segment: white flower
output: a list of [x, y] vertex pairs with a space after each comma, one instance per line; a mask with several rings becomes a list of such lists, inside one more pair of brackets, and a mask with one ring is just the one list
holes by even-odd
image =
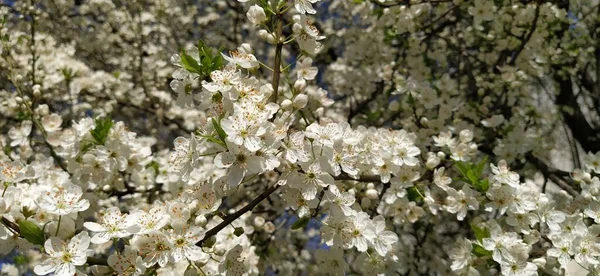
[[304, 217], [310, 215], [310, 210], [316, 208], [319, 203], [316, 198], [311, 200], [306, 200], [298, 190], [288, 186], [284, 186], [286, 187], [283, 193], [283, 198], [290, 206], [294, 210], [296, 210], [299, 217]]
[[186, 258], [191, 261], [197, 261], [206, 262], [210, 257], [208, 254], [204, 253], [200, 247], [195, 244], [204, 238], [204, 231], [198, 227], [187, 227], [187, 223], [180, 224], [176, 224], [173, 228], [168, 230], [168, 239], [172, 245], [171, 258], [170, 260], [174, 263], [178, 263]]
[[468, 8], [468, 13], [474, 17], [475, 24], [479, 24], [483, 21], [490, 21], [494, 19], [494, 13], [495, 7], [493, 1], [485, 0], [474, 0], [474, 6]]
[[194, 167], [197, 159], [198, 159], [197, 140], [194, 134], [192, 133], [189, 139], [182, 137], [177, 137], [174, 141], [174, 151], [171, 155], [170, 164], [173, 170], [179, 172], [181, 175], [181, 179], [185, 182], [189, 181], [190, 174]]
[[291, 163], [302, 162], [308, 162], [309, 158], [307, 153], [305, 149], [305, 143], [306, 145], [305, 137], [303, 132], [295, 132], [287, 136], [287, 142], [282, 146], [285, 148], [284, 155], [286, 160]]
[[334, 185], [335, 181], [333, 177], [327, 173], [322, 171], [318, 162], [315, 162], [311, 164], [301, 164], [305, 171], [302, 173], [296, 173], [292, 175], [288, 181], [289, 186], [297, 189], [301, 191], [303, 197], [307, 200], [311, 200], [315, 198], [317, 193], [320, 188], [326, 187], [330, 185]]
[[339, 124], [334, 123], [330, 123], [324, 126], [322, 126], [316, 123], [313, 123], [307, 127], [304, 133], [306, 137], [311, 138], [320, 143], [333, 148], [334, 142], [342, 138], [343, 130]]
[[368, 248], [368, 246], [375, 237], [375, 232], [374, 225], [372, 224], [368, 214], [364, 212], [360, 212], [355, 215], [351, 217], [350, 223], [343, 230], [343, 235], [349, 238], [349, 243], [345, 246], [350, 247], [355, 246], [357, 250], [361, 252], [365, 252]]
[[83, 193], [81, 187], [71, 184], [66, 184], [66, 187], [53, 191], [42, 193], [41, 197], [38, 200], [38, 205], [47, 212], [53, 214], [61, 216], [79, 212], [87, 210], [90, 205], [89, 201], [86, 199], [81, 199]]
[[[260, 149], [262, 145], [260, 137], [266, 133], [267, 129], [267, 124], [263, 122], [257, 121], [261, 118], [256, 114], [256, 110], [243, 110], [236, 105], [234, 115], [224, 119], [221, 122], [221, 126], [227, 135], [227, 140], [239, 146], [244, 146], [248, 151], [255, 152]], [[251, 118], [255, 118], [257, 120], [252, 120]]]
[[554, 248], [549, 248], [546, 255], [556, 258], [562, 267], [565, 268], [572, 259], [570, 252], [573, 252], [572, 246], [573, 242], [573, 235], [557, 235], [551, 237]]
[[297, 78], [299, 79], [310, 80], [314, 80], [318, 73], [318, 68], [312, 66], [313, 60], [309, 57], [305, 57], [303, 58], [297, 62]]
[[28, 144], [29, 142], [29, 136], [31, 132], [32, 128], [32, 122], [28, 120], [22, 122], [20, 127], [19, 128], [11, 127], [8, 133], [9, 138], [12, 140], [10, 144], [10, 146], [14, 147], [15, 146], [23, 146]]
[[447, 203], [446, 209], [452, 213], [457, 213], [457, 220], [462, 221], [465, 217], [468, 210], [477, 210], [479, 207], [479, 203], [474, 196], [475, 192], [466, 185], [464, 185], [460, 191], [458, 191], [452, 188], [448, 188], [447, 191], [448, 192]]
[[491, 128], [494, 128], [500, 125], [504, 122], [505, 119], [503, 115], [493, 115], [492, 117], [482, 120], [481, 123], [483, 126]]
[[86, 252], [90, 243], [90, 238], [87, 232], [83, 231], [73, 237], [68, 243], [56, 237], [50, 237], [44, 244], [44, 248], [49, 257], [40, 264], [34, 267], [34, 272], [39, 275], [45, 275], [53, 272], [58, 276], [73, 276], [76, 272], [76, 266], [80, 266], [85, 264], [87, 260], [87, 256]]
[[130, 246], [126, 246], [122, 252], [116, 252], [112, 254], [108, 257], [107, 262], [111, 268], [113, 268], [118, 275], [133, 276], [143, 275], [147, 269], [143, 264], [142, 258], [138, 255], [137, 251]]
[[452, 179], [444, 174], [445, 170], [444, 166], [439, 168], [435, 169], [434, 174], [434, 183], [439, 187], [444, 190], [447, 190], [452, 181]]
[[465, 238], [461, 238], [456, 244], [455, 246], [449, 253], [450, 258], [453, 260], [451, 267], [452, 271], [460, 271], [469, 266], [472, 256], [472, 245], [471, 241]]
[[311, 14], [316, 14], [316, 10], [312, 7], [312, 4], [316, 3], [321, 0], [294, 0], [294, 5], [297, 11], [302, 14], [308, 13]]
[[433, 136], [433, 139], [435, 143], [435, 146], [440, 147], [453, 147], [456, 141], [455, 140], [452, 136], [451, 132], [442, 132], [437, 136]]
[[419, 161], [417, 157], [421, 152], [419, 148], [413, 145], [407, 143], [403, 143], [398, 145], [395, 151], [395, 155], [392, 160], [393, 163], [398, 166], [406, 165], [407, 166], [415, 166]]
[[141, 228], [138, 234], [145, 234], [160, 230], [169, 223], [170, 217], [166, 211], [166, 205], [154, 207], [146, 212], [141, 210], [129, 215], [137, 219], [137, 223]]
[[519, 175], [516, 173], [511, 171], [507, 164], [506, 160], [500, 160], [497, 167], [493, 164], [490, 164], [491, 171], [494, 173], [494, 180], [500, 183], [506, 184], [512, 187], [516, 187], [520, 185]]
[[101, 215], [100, 223], [92, 222], [85, 222], [84, 227], [93, 232], [97, 232], [91, 237], [91, 242], [95, 244], [101, 244], [107, 242], [113, 238], [122, 238], [138, 232], [141, 226], [135, 225], [136, 216], [122, 215], [118, 207], [110, 207]]
[[[233, 51], [229, 51], [229, 56], [222, 53], [223, 58], [231, 64], [233, 64], [245, 69], [251, 69], [260, 66], [259, 62], [253, 54], [247, 52], [243, 47], [239, 47], [238, 49]], [[212, 79], [212, 72], [211, 77]]]
[[192, 92], [192, 88], [191, 81], [187, 78], [182, 80], [174, 79], [171, 81], [170, 86], [173, 91], [177, 93], [177, 97], [176, 104], [182, 107], [194, 107], [194, 96]]
[[374, 238], [372, 239], [372, 243], [375, 250], [378, 254], [382, 256], [386, 256], [386, 255], [389, 250], [398, 240], [398, 236], [394, 232], [385, 230], [386, 226], [385, 219], [383, 216], [377, 216], [373, 219], [372, 223], [374, 226]]
[[355, 196], [347, 192], [340, 192], [339, 188], [335, 185], [330, 185], [328, 189], [325, 193], [325, 197], [328, 202], [330, 202], [329, 207], [333, 215], [348, 216], [352, 215], [355, 211], [351, 207], [355, 201]]
[[263, 23], [267, 18], [263, 8], [258, 5], [254, 4], [256, 5], [252, 5], [246, 14], [246, 15], [250, 22], [251, 22], [255, 25], [259, 25]]
[[173, 246], [168, 239], [166, 235], [160, 232], [152, 232], [144, 236], [139, 236], [135, 241], [135, 245], [139, 251], [140, 254], [143, 258], [143, 263], [145, 267], [150, 267], [158, 263], [159, 267], [164, 267], [168, 262], [171, 255], [171, 251]]
[[27, 165], [24, 166], [21, 162], [17, 161], [8, 162], [6, 161], [0, 161], [0, 182], [17, 183], [22, 181], [26, 179], [32, 179], [35, 175], [35, 171], [31, 166]]
[[264, 158], [255, 155], [254, 153], [250, 152], [244, 148], [227, 141], [227, 147], [229, 151], [220, 153], [214, 158], [214, 162], [217, 167], [228, 169], [227, 178], [227, 182], [230, 187], [235, 187], [241, 183], [244, 177], [248, 174], [256, 174], [264, 172], [265, 161]]
[[[211, 92], [222, 92], [224, 93], [230, 91], [233, 87], [239, 83], [241, 78], [240, 71], [233, 66], [227, 66], [221, 70], [216, 70], [211, 72], [210, 76], [212, 81], [208, 82], [203, 81], [202, 86], [205, 89]], [[226, 58], [230, 59], [229, 57]]]

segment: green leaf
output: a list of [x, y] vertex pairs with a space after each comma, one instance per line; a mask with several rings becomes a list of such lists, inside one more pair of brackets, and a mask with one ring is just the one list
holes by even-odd
[[475, 166], [474, 170], [478, 178], [480, 177], [486, 164], [487, 164], [488, 157], [486, 156]]
[[225, 138], [228, 136], [222, 128], [220, 124], [216, 119], [212, 118], [212, 122], [213, 126], [219, 137], [222, 142], [225, 143]]
[[455, 163], [460, 172], [464, 177], [468, 179], [468, 175], [467, 174], [470, 169], [470, 167], [467, 163], [459, 161]]
[[478, 184], [478, 178], [475, 174], [474, 170], [470, 170], [468, 171], [467, 172], [467, 177], [470, 183], [474, 185], [476, 185], [477, 182]]
[[33, 244], [42, 245], [43, 245], [45, 241], [45, 237], [43, 232], [38, 226], [38, 225], [33, 222], [25, 220], [21, 220], [18, 224], [19, 225], [20, 233], [25, 239]]
[[415, 187], [414, 186], [406, 189], [408, 198], [411, 201], [416, 201], [421, 200], [423, 199], [422, 195], [419, 190]]
[[310, 218], [309, 216], [298, 219], [294, 222], [291, 227], [292, 230], [296, 230], [302, 228], [303, 228], [307, 225], [310, 220]]
[[200, 136], [210, 141], [211, 142], [218, 144], [224, 147], [225, 148], [227, 148], [226, 144], [222, 141], [221, 140], [216, 138], [212, 136], [204, 135]]
[[489, 238], [491, 235], [489, 229], [480, 227], [473, 223], [470, 224], [470, 225], [473, 232], [478, 241], [481, 242], [485, 238]]
[[104, 145], [105, 143], [111, 128], [113, 125], [112, 121], [108, 116], [104, 118], [99, 118], [95, 120], [96, 125], [94, 129], [90, 130], [90, 133], [95, 140], [99, 145]]
[[472, 253], [473, 254], [478, 257], [489, 256], [493, 255], [492, 254], [492, 251], [489, 251], [485, 249], [481, 246], [477, 244], [473, 244]]
[[196, 60], [192, 57], [184, 52], [182, 52], [181, 57], [181, 64], [184, 69], [190, 72], [200, 74], [198, 75], [203, 75], [203, 73], [202, 69]]
[[489, 180], [487, 179], [482, 180], [484, 181], [480, 181], [480, 190], [481, 192], [485, 192], [489, 189], [490, 183], [489, 185]]

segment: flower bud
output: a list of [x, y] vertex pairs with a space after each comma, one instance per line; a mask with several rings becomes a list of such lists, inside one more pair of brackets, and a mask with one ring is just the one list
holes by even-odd
[[268, 39], [269, 33], [267, 30], [263, 29], [262, 29], [260, 30], [259, 30], [257, 34], [261, 39], [266, 40]]
[[283, 110], [288, 110], [292, 105], [292, 101], [288, 100], [290, 99], [286, 99], [282, 101], [280, 105]]
[[15, 100], [17, 104], [22, 104], [23, 102], [23, 98], [19, 97], [21, 96], [16, 96], [18, 97], [15, 97]]
[[195, 218], [194, 223], [198, 226], [205, 226], [207, 224], [207, 220], [205, 216], [204, 215], [200, 215]]
[[377, 190], [373, 189], [367, 189], [365, 193], [367, 198], [372, 199], [370, 200], [374, 200], [378, 198], [378, 194]]
[[255, 25], [258, 25], [263, 23], [267, 18], [263, 8], [255, 4], [256, 5], [251, 6], [246, 15], [250, 22], [251, 22]]
[[464, 129], [459, 133], [459, 137], [460, 141], [465, 142], [470, 142], [473, 138], [473, 133], [472, 131], [468, 129]]
[[42, 117], [48, 115], [49, 113], [49, 109], [48, 105], [44, 104], [42, 104], [35, 108], [35, 113]]
[[308, 96], [305, 94], [298, 94], [294, 99], [293, 103], [293, 107], [296, 109], [301, 109], [305, 107], [307, 105], [308, 101]]
[[294, 23], [292, 27], [293, 32], [297, 34], [300, 33], [302, 33], [303, 29], [302, 25], [298, 23]]
[[259, 228], [263, 227], [265, 223], [265, 219], [261, 216], [257, 216], [255, 217], [253, 222], [255, 227]]
[[265, 223], [264, 228], [265, 232], [268, 233], [272, 233], [274, 232], [276, 228], [274, 224], [271, 222], [269, 221]]
[[245, 53], [248, 54], [252, 54], [253, 50], [250, 44], [246, 43], [242, 43], [239, 48], [241, 50]]
[[266, 41], [270, 44], [276, 44], [277, 42], [277, 41], [274, 35], [273, 35], [269, 33], [266, 39]]
[[294, 84], [294, 89], [299, 92], [303, 92], [305, 89], [307, 85], [306, 79], [300, 78], [296, 80]]
[[440, 158], [436, 155], [432, 154], [428, 156], [426, 163], [426, 167], [430, 169], [432, 169], [438, 166], [440, 162]]

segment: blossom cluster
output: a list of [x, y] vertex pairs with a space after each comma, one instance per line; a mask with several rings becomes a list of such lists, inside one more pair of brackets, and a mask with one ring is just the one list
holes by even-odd
[[[575, 72], [593, 67], [575, 53], [597, 35], [586, 27], [595, 8], [576, 0], [569, 4], [499, 1], [398, 1], [242, 0], [224, 3], [196, 3], [173, 8], [160, 1], [135, 1], [125, 4], [106, 0], [61, 5], [49, 0], [40, 5], [21, 3], [2, 6], [0, 68], [7, 70], [7, 85], [0, 88], [1, 106], [0, 163], [0, 254], [14, 263], [2, 266], [2, 274], [73, 275], [198, 275], [322, 274], [409, 275], [565, 275], [576, 265], [592, 276], [600, 272], [600, 151], [570, 125], [565, 140], [578, 139], [569, 152], [574, 168], [563, 170], [549, 163], [565, 152], [556, 133], [574, 119], [597, 120], [593, 109], [572, 110], [579, 101], [593, 106], [594, 77]], [[182, 44], [182, 38], [201, 25], [208, 29], [202, 36], [225, 38], [226, 48], [210, 47], [217, 39]], [[67, 38], [82, 29], [112, 46], [108, 49]], [[80, 18], [65, 34], [54, 34], [49, 30], [69, 17]], [[217, 18], [230, 16], [233, 12], [234, 34], [220, 32]], [[580, 80], [581, 100], [562, 94]], [[569, 19], [567, 11], [582, 11], [577, 20]], [[545, 89], [553, 77], [558, 91]], [[17, 14], [23, 19], [13, 22], [5, 18]], [[209, 15], [198, 18], [197, 6]], [[108, 71], [94, 69], [99, 64]]]

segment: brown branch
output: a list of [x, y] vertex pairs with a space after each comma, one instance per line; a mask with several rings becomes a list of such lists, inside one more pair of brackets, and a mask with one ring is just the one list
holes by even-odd
[[269, 196], [278, 189], [281, 185], [276, 184], [270, 187], [257, 197], [248, 204], [236, 212], [227, 216], [221, 223], [207, 231], [203, 239], [196, 243], [197, 246], [202, 246], [203, 243], [210, 238], [215, 235], [245, 213], [253, 209], [257, 205]]

